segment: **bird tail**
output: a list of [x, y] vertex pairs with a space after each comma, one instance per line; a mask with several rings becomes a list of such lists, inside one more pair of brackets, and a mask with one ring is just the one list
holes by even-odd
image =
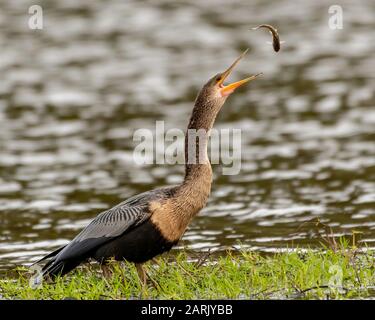
[[53, 257], [57, 257], [55, 256], [66, 247], [66, 245], [62, 247], [61, 247], [56, 250], [45, 256], [39, 260], [33, 263], [31, 266], [38, 264], [39, 264], [45, 260], [49, 259]]
[[50, 259], [41, 269], [41, 276], [44, 278], [50, 277], [54, 277], [59, 275], [63, 275], [69, 272], [73, 269], [80, 264], [81, 261], [71, 260], [60, 260], [58, 256], [59, 254], [66, 246], [63, 246], [52, 252], [36, 262], [33, 265], [39, 264], [44, 261]]
[[53, 278], [57, 276], [62, 276], [68, 273], [80, 264], [82, 262], [79, 260], [63, 260], [53, 259], [51, 260], [45, 264], [41, 271], [43, 278], [49, 278], [47, 277]]

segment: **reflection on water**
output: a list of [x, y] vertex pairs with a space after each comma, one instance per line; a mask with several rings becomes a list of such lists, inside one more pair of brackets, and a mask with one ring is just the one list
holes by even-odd
[[[337, 234], [351, 234], [352, 230], [360, 231], [362, 240], [372, 247], [375, 241], [375, 127], [374, 88], [375, 50], [373, 30], [375, 3], [371, 1], [338, 1], [344, 8], [344, 29], [334, 31], [327, 28], [329, 2], [321, 0], [308, 3], [301, 1], [183, 1], [100, 1], [49, 1], [44, 8], [44, 31], [27, 30], [27, 10], [31, 1], [1, 1], [0, 10], [0, 270], [15, 264], [28, 263], [68, 241], [99, 212], [134, 194], [159, 186], [181, 182], [183, 167], [166, 165], [139, 167], [132, 161], [132, 134], [138, 128], [154, 128], [156, 120], [165, 120], [168, 127], [185, 128], [196, 92], [207, 79], [224, 68], [247, 46], [251, 49], [232, 78], [263, 72], [264, 76], [239, 91], [228, 100], [218, 119], [216, 128], [242, 128], [242, 169], [240, 175], [222, 176], [219, 166], [215, 166], [215, 181], [209, 204], [193, 222], [180, 245], [203, 250], [208, 248], [223, 249], [239, 242], [254, 249], [269, 251], [294, 246], [307, 246], [316, 244], [313, 227], [303, 223], [317, 218], [333, 227]], [[268, 44], [269, 34], [248, 30], [261, 23], [269, 23], [278, 27], [282, 39], [286, 41], [277, 55]]]

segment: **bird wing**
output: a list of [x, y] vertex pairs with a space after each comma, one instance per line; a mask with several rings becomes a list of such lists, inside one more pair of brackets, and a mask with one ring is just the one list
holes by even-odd
[[117, 206], [99, 214], [94, 220], [73, 239], [74, 242], [79, 242], [86, 239], [95, 238], [108, 237], [106, 238], [116, 237], [120, 235], [131, 227], [139, 224], [148, 219], [150, 214], [147, 206], [140, 204], [141, 205], [130, 206], [125, 204]]
[[149, 219], [152, 214], [149, 209], [149, 203], [154, 200], [166, 197], [169, 188], [162, 188], [140, 194], [129, 199], [108, 210], [101, 213], [85, 228], [64, 248], [57, 255], [55, 259], [58, 261], [83, 257], [88, 254], [94, 249], [107, 242], [119, 236]]

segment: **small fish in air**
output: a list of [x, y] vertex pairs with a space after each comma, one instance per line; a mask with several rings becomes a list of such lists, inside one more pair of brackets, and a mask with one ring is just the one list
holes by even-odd
[[275, 52], [277, 52], [280, 50], [281, 44], [282, 43], [286, 42], [284, 41], [280, 41], [280, 38], [277, 29], [270, 25], [266, 24], [262, 24], [258, 26], [251, 29], [254, 30], [256, 30], [260, 28], [264, 28], [268, 29], [272, 36], [273, 40], [272, 44]]

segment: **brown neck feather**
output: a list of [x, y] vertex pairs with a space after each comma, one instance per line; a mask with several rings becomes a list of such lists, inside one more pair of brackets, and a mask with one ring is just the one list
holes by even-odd
[[[205, 206], [211, 190], [212, 176], [212, 169], [207, 154], [207, 146], [209, 137], [209, 133], [214, 123], [219, 108], [205, 96], [198, 97], [195, 103], [189, 123], [187, 132], [185, 138], [185, 160], [186, 164], [185, 171], [185, 177], [183, 182], [178, 188], [176, 200], [176, 204], [179, 209], [178, 213], [182, 219], [186, 224]], [[195, 135], [188, 134], [189, 132], [198, 133]]]
[[204, 96], [198, 96], [194, 106], [185, 137], [185, 178], [184, 182], [189, 182], [191, 176], [195, 176], [195, 172], [201, 170], [202, 165], [207, 166], [211, 166], [207, 154], [207, 148], [210, 132], [212, 128], [218, 112], [218, 109], [213, 102], [211, 102]]

